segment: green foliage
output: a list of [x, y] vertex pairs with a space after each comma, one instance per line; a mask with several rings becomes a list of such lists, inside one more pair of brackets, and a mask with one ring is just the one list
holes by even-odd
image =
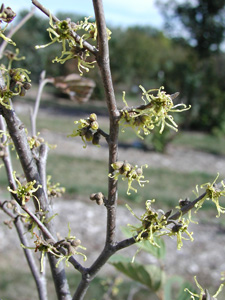
[[[224, 18], [225, 5], [223, 0], [214, 1], [208, 0], [200, 0], [193, 2], [181, 3], [178, 1], [170, 1], [160, 1], [164, 13], [166, 17], [167, 22], [171, 25], [171, 23], [175, 24], [174, 21], [170, 22], [169, 18], [179, 20], [184, 26], [185, 30], [189, 32], [190, 36], [189, 38], [195, 46], [194, 46], [200, 57], [201, 56], [209, 56], [213, 52], [218, 51], [220, 45], [223, 41], [224, 37], [225, 25], [225, 16]], [[171, 26], [169, 30], [174, 31]]]
[[158, 291], [162, 285], [164, 281], [164, 273], [160, 268], [155, 265], [145, 265], [137, 263], [138, 262], [131, 263], [130, 260], [120, 255], [115, 255], [110, 258], [109, 262], [118, 270], [124, 274], [137, 282], [138, 282], [146, 286], [152, 291]]
[[189, 288], [193, 290], [193, 288], [189, 282], [187, 281], [183, 281], [185, 280], [181, 277], [175, 275], [173, 276], [168, 278], [165, 283], [163, 289], [164, 296], [165, 300], [190, 300], [190, 295], [189, 295], [186, 293], [184, 291], [185, 288]]

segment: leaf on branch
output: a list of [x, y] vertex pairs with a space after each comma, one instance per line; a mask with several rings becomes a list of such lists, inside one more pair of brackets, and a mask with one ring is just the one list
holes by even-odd
[[158, 267], [154, 265], [145, 265], [134, 262], [135, 263], [131, 263], [130, 259], [127, 258], [120, 255], [115, 255], [110, 258], [109, 263], [111, 264], [118, 270], [130, 278], [146, 286], [152, 291], [158, 291], [164, 282], [165, 278], [165, 275], [163, 271]]

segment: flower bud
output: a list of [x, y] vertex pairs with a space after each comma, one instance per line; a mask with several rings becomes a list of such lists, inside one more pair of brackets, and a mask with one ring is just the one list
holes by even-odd
[[136, 171], [137, 176], [141, 176], [143, 173], [142, 169], [141, 168], [137, 168]]
[[93, 136], [93, 137], [92, 141], [93, 145], [99, 145], [99, 143], [101, 135], [97, 132], [95, 132]]
[[0, 19], [5, 22], [8, 23], [9, 23], [15, 18], [16, 14], [10, 7], [4, 8], [4, 4], [2, 4], [0, 14]]
[[23, 87], [26, 89], [24, 90], [29, 90], [31, 87], [32, 86], [31, 83], [27, 82], [24, 82]]
[[97, 115], [94, 113], [92, 113], [92, 115], [91, 113], [89, 117], [90, 121], [92, 121], [92, 122], [97, 120]]
[[132, 168], [131, 164], [127, 163], [129, 162], [124, 162], [123, 166], [123, 170], [127, 172], [129, 172]]
[[71, 244], [73, 247], [78, 247], [81, 243], [82, 242], [78, 239], [76, 239], [72, 241]]
[[90, 195], [90, 199], [93, 200], [95, 200], [98, 205], [102, 205], [104, 202], [104, 197], [103, 193], [99, 192], [97, 193], [93, 193]]
[[93, 136], [92, 135], [92, 131], [89, 129], [87, 129], [85, 135], [86, 140], [88, 141], [92, 141]]
[[90, 196], [90, 200], [96, 200], [95, 197], [96, 193], [92, 193]]
[[92, 121], [90, 125], [93, 130], [97, 130], [99, 127], [99, 125], [97, 121], [93, 121], [93, 123]]
[[124, 164], [124, 162], [122, 161], [118, 161], [112, 164], [111, 165], [114, 170], [118, 170], [122, 168]]

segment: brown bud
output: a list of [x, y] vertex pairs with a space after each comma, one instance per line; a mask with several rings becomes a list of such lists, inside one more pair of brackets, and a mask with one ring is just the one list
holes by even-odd
[[24, 82], [23, 86], [25, 90], [29, 90], [31, 87], [32, 86], [31, 83], [27, 82]]
[[97, 121], [92, 121], [90, 125], [93, 130], [97, 130], [99, 127], [99, 125]]
[[92, 141], [93, 135], [91, 130], [90, 129], [86, 129], [85, 136], [86, 140], [88, 141]]
[[25, 97], [26, 92], [25, 88], [22, 86], [20, 91], [19, 96], [23, 97], [24, 95]]
[[118, 170], [122, 168], [124, 164], [124, 162], [122, 161], [118, 161], [114, 163], [110, 166], [112, 166], [114, 170]]
[[97, 193], [92, 193], [90, 196], [90, 200], [97, 201], [95, 202], [99, 205], [102, 205], [104, 202], [104, 197], [103, 193], [99, 192]]
[[81, 243], [82, 242], [78, 239], [76, 239], [72, 241], [71, 244], [73, 247], [78, 247]]
[[95, 132], [93, 136], [93, 137], [92, 141], [93, 145], [99, 145], [99, 142], [101, 137], [100, 133], [96, 132]]
[[92, 193], [90, 196], [90, 200], [96, 200], [95, 197], [96, 193]]
[[102, 205], [104, 202], [104, 200], [102, 199], [98, 199], [100, 200], [96, 200], [96, 202], [98, 205]]
[[4, 8], [4, 4], [3, 6], [2, 4], [0, 14], [0, 19], [5, 22], [8, 23], [9, 23], [15, 18], [16, 14], [10, 7]]

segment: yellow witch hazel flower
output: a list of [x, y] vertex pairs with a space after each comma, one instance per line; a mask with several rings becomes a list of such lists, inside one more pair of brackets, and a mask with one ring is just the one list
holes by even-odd
[[0, 103], [8, 109], [11, 109], [10, 101], [13, 96], [24, 96], [27, 90], [29, 90], [31, 86], [30, 81], [31, 81], [28, 75], [30, 73], [28, 70], [20, 68], [16, 68], [8, 70], [2, 67], [0, 67], [0, 69], [2, 72], [4, 80], [6, 84], [4, 88], [0, 90]]
[[[90, 17], [84, 19], [84, 20], [77, 23], [72, 22], [69, 18], [62, 21], [58, 21], [54, 23], [51, 14], [49, 23], [50, 27], [47, 29], [51, 42], [45, 45], [38, 46], [34, 47], [37, 49], [44, 48], [54, 43], [62, 43], [62, 49], [61, 56], [54, 59], [53, 62], [57, 62], [63, 64], [70, 59], [77, 59], [78, 63], [78, 68], [80, 72], [80, 75], [83, 75], [83, 70], [88, 72], [90, 68], [94, 68], [94, 64], [96, 61], [91, 62], [86, 59], [90, 56], [90, 52], [84, 48], [83, 44], [85, 40], [91, 39], [96, 42], [97, 36], [97, 27], [95, 22], [89, 22]], [[75, 36], [77, 35], [77, 31], [84, 31], [84, 34], [80, 36], [79, 41], [75, 41]], [[111, 31], [107, 29], [108, 39], [110, 38]]]
[[[15, 180], [17, 184], [17, 188], [16, 190], [12, 190], [9, 186], [8, 189], [8, 191], [12, 193], [17, 195], [17, 196], [21, 202], [22, 207], [23, 206], [29, 201], [31, 197], [34, 197], [37, 201], [39, 205], [40, 206], [39, 200], [38, 199], [34, 194], [38, 189], [42, 187], [41, 185], [37, 185], [35, 180], [22, 184], [16, 176], [16, 172], [14, 171], [13, 175]], [[40, 211], [40, 207], [39, 206], [39, 209]], [[34, 186], [36, 185], [36, 187]]]
[[[95, 66], [91, 65], [95, 62], [86, 62], [86, 58], [90, 55], [88, 51], [83, 49], [81, 41], [79, 46], [77, 45], [73, 35], [80, 27], [80, 26], [74, 23], [69, 19], [57, 22], [53, 24], [52, 16], [50, 14], [50, 20], [49, 22], [50, 26], [47, 30], [50, 36], [51, 42], [45, 45], [34, 47], [37, 49], [44, 48], [52, 44], [57, 42], [62, 44], [62, 51], [60, 57], [56, 57], [52, 62], [57, 62], [63, 64], [68, 60], [74, 58], [78, 59], [78, 68], [82, 76], [83, 73], [82, 69], [88, 72], [89, 68], [93, 68]], [[67, 48], [68, 45], [69, 51]]]
[[[126, 206], [133, 216], [134, 215], [141, 222], [141, 226], [133, 226], [129, 224], [128, 225], [133, 231], [137, 232], [137, 236], [135, 238], [137, 242], [144, 240], [148, 240], [153, 246], [160, 247], [157, 243], [156, 240], [157, 237], [165, 236], [166, 235], [171, 237], [176, 236], [177, 238], [177, 249], [180, 250], [183, 245], [182, 240], [189, 240], [193, 241], [192, 232], [190, 233], [188, 230], [188, 226], [190, 221], [183, 218], [178, 220], [177, 222], [170, 219], [169, 218], [171, 211], [166, 212], [165, 214], [163, 210], [156, 210], [152, 207], [152, 203], [155, 202], [155, 199], [151, 200], [146, 200], [146, 210], [144, 214], [140, 218], [136, 216], [132, 209], [127, 205]], [[183, 236], [184, 232], [188, 237]], [[173, 226], [171, 227], [171, 223]]]
[[72, 134], [68, 135], [68, 137], [73, 137], [80, 136], [85, 145], [84, 144], [83, 148], [86, 148], [87, 144], [86, 142], [88, 141], [92, 141], [92, 144], [95, 145], [99, 146], [100, 135], [98, 131], [99, 125], [97, 121], [97, 116], [95, 113], [91, 113], [87, 119], [80, 119], [79, 121], [75, 121], [74, 124], [77, 125], [78, 125], [76, 129], [74, 129]]
[[[180, 219], [178, 223], [174, 222], [174, 225], [168, 234], [166, 231], [164, 234], [164, 232], [160, 235], [164, 235], [165, 234], [171, 237], [174, 236], [178, 237], [177, 238], [177, 249], [179, 250], [182, 248], [183, 244], [183, 240], [189, 240], [193, 241], [194, 240], [192, 236], [193, 234], [193, 232], [189, 232], [188, 230], [188, 226], [190, 222], [190, 220], [184, 218]], [[184, 237], [183, 234], [184, 233], [189, 237]], [[172, 222], [171, 219], [170, 222]]]
[[[125, 99], [125, 91], [123, 94], [123, 101], [128, 108], [126, 108], [121, 111], [121, 116], [120, 123], [125, 127], [132, 127], [139, 137], [144, 138], [139, 134], [143, 131], [145, 135], [149, 135], [156, 125], [157, 126], [160, 127], [160, 133], [162, 133], [166, 125], [167, 126], [176, 131], [177, 131], [178, 126], [170, 113], [177, 112], [182, 112], [190, 109], [190, 105], [188, 108], [185, 104], [180, 104], [174, 105], [173, 98], [176, 98], [179, 93], [172, 95], [167, 94], [163, 91], [164, 87], [160, 87], [159, 89], [153, 89], [146, 91], [144, 87], [140, 85], [139, 87], [142, 91], [142, 99], [145, 104], [140, 106], [136, 108], [129, 108], [127, 103]], [[157, 95], [155, 97], [152, 93], [157, 91]]]
[[[216, 178], [215, 179], [212, 183], [209, 182], [201, 185], [200, 188], [202, 189], [206, 189], [206, 195], [200, 201], [195, 204], [196, 210], [197, 212], [199, 208], [200, 209], [205, 201], [206, 200], [212, 200], [213, 203], [215, 203], [217, 210], [218, 213], [216, 217], [219, 218], [221, 213], [225, 213], [225, 207], [222, 207], [220, 204], [219, 199], [221, 196], [225, 196], [225, 185], [223, 181], [222, 180], [219, 187], [218, 183], [217, 185], [216, 182], [219, 176], [219, 173], [218, 173]], [[199, 192], [198, 185], [196, 187], [196, 193], [194, 190], [194, 192], [197, 197], [199, 196]]]
[[[194, 300], [198, 299], [201, 300], [208, 300], [206, 299], [213, 300], [217, 300], [217, 298], [216, 298], [222, 290], [225, 284], [225, 283], [222, 283], [215, 294], [212, 296], [210, 295], [208, 290], [206, 289], [204, 290], [200, 284], [198, 282], [196, 276], [194, 276], [194, 278], [196, 285], [199, 289], [200, 290], [200, 294], [197, 294], [192, 292], [187, 288], [186, 287], [184, 291], [186, 291], [191, 295], [191, 299]], [[222, 281], [225, 278], [221, 278]]]
[[130, 207], [126, 203], [126, 206], [133, 216], [135, 216], [142, 223], [141, 226], [136, 227], [132, 225], [128, 224], [129, 228], [130, 226], [133, 232], [134, 231], [138, 233], [136, 239], [137, 243], [143, 240], [147, 240], [153, 245], [157, 247], [160, 247], [157, 243], [155, 239], [157, 235], [155, 234], [157, 233], [162, 229], [166, 228], [167, 222], [167, 218], [163, 211], [161, 210], [156, 211], [153, 207], [152, 209], [152, 203], [155, 202], [155, 199], [151, 200], [147, 200], [146, 203], [146, 210], [145, 212], [140, 218], [136, 216], [136, 215]]
[[143, 167], [146, 167], [147, 169], [148, 165], [147, 164], [140, 167], [139, 167], [136, 165], [135, 167], [130, 164], [126, 161], [117, 161], [111, 165], [114, 170], [114, 174], [111, 174], [111, 172], [108, 176], [117, 180], [120, 174], [122, 176], [122, 180], [128, 180], [128, 186], [127, 193], [128, 195], [132, 194], [128, 191], [132, 190], [135, 192], [137, 192], [137, 188], [136, 190], [133, 186], [132, 188], [132, 183], [134, 180], [137, 181], [140, 186], [143, 187], [145, 182], [150, 182], [147, 180], [141, 180], [144, 179], [143, 171]]

